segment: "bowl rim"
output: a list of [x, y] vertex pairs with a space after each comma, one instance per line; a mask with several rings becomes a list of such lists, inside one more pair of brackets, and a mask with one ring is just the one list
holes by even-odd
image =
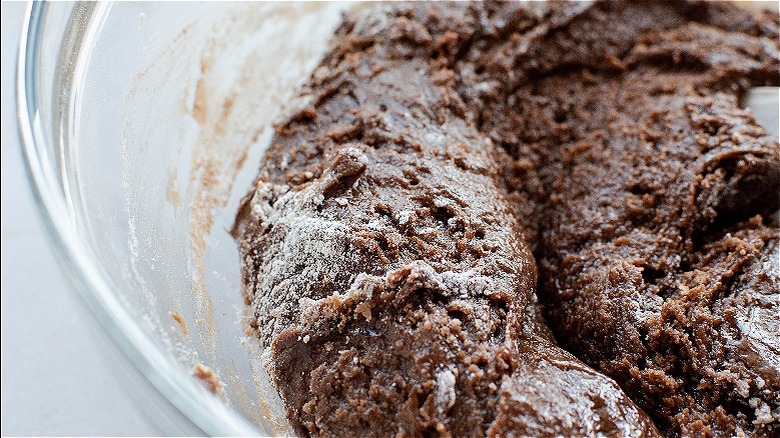
[[195, 378], [183, 372], [183, 367], [148, 336], [113, 292], [111, 285], [96, 267], [99, 263], [78, 236], [77, 226], [70, 213], [57, 176], [53, 172], [46, 152], [49, 148], [41, 132], [36, 96], [38, 85], [35, 80], [37, 47], [48, 2], [29, 1], [24, 14], [17, 57], [15, 98], [18, 122], [18, 133], [30, 184], [38, 213], [44, 225], [45, 233], [59, 263], [81, 303], [116, 347], [121, 356], [149, 383], [151, 387], [190, 423], [190, 427], [208, 435], [255, 436], [261, 431], [245, 418], [229, 408], [196, 382]]

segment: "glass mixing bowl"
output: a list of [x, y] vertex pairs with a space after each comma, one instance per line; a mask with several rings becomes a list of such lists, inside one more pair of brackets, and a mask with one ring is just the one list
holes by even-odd
[[[255, 338], [245, 333], [246, 306], [242, 295], [237, 248], [228, 233], [239, 201], [253, 180], [262, 151], [270, 138], [272, 121], [294, 105], [295, 91], [314, 68], [347, 5], [340, 3], [171, 3], [162, 2], [76, 3], [35, 3], [29, 5], [19, 53], [17, 98], [21, 133], [30, 175], [51, 240], [91, 319], [128, 391], [165, 432], [172, 435], [236, 435], [289, 434], [277, 395], [268, 381]], [[777, 131], [777, 89], [769, 91], [770, 122]], [[210, 379], [211, 369], [219, 380]]]
[[267, 380], [255, 339], [245, 333], [246, 306], [242, 295], [238, 251], [228, 233], [239, 201], [250, 187], [273, 120], [294, 103], [295, 91], [314, 68], [347, 5], [340, 3], [167, 3], [163, 2], [35, 3], [29, 5], [18, 59], [17, 96], [21, 135], [32, 181], [43, 218], [60, 259], [90, 317], [128, 391], [167, 434], [249, 435], [290, 433], [281, 415], [279, 399]]

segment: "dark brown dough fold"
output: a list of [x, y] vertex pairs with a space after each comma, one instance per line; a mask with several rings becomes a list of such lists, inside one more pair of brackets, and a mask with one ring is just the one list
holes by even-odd
[[335, 36], [335, 44], [307, 85], [301, 109], [278, 126], [252, 194], [245, 200], [234, 231], [240, 243], [247, 296], [255, 312], [258, 332], [293, 428], [301, 435], [361, 436], [492, 435], [640, 436], [657, 434], [655, 427], [611, 379], [599, 374], [557, 346], [538, 313], [535, 295], [536, 266], [506, 196], [494, 145], [476, 129], [470, 112], [455, 89], [457, 60], [475, 39], [500, 34], [502, 26], [530, 26], [541, 18], [514, 5], [458, 4], [381, 5], [364, 19], [347, 19]]

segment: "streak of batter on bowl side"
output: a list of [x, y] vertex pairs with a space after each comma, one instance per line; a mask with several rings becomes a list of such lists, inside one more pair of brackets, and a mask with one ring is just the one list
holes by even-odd
[[[246, 162], [258, 160], [270, 135], [262, 134], [293, 99], [296, 90], [309, 75], [322, 55], [346, 4], [259, 4], [234, 6], [224, 18], [206, 17], [187, 26], [151, 64], [138, 75], [138, 83], [151, 83], [160, 72], [168, 78], [182, 78], [176, 105], [181, 121], [173, 124], [178, 140], [179, 165], [171, 168], [160, 199], [186, 221], [188, 266], [194, 315], [196, 337], [189, 337], [170, 349], [194, 371], [201, 367], [207, 367], [219, 375], [224, 388], [216, 393], [272, 433], [290, 433], [282, 408], [258, 353], [257, 339], [247, 322], [249, 316], [239, 293], [235, 297], [238, 321], [247, 335], [239, 340], [247, 353], [247, 358], [233, 357], [231, 348], [220, 344], [220, 324], [224, 325], [228, 312], [216, 314], [215, 299], [229, 304], [233, 301], [222, 299], [227, 293], [209, 290], [209, 281], [224, 280], [230, 294], [240, 289], [240, 280], [231, 285], [229, 276], [210, 266], [213, 248], [219, 245], [221, 237], [215, 233], [228, 233], [221, 219], [222, 212], [232, 220], [234, 212], [231, 206], [245, 193], [243, 185], [233, 194], [233, 188]], [[253, 383], [240, 376], [236, 363], [248, 363], [252, 370]], [[157, 97], [153, 87], [143, 91], [153, 99]], [[181, 353], [186, 343], [191, 353]], [[185, 170], [177, 168], [186, 162], [189, 168]], [[185, 312], [181, 317], [183, 321], [191, 316]], [[245, 386], [254, 383], [254, 392]], [[247, 175], [247, 182], [253, 176], [251, 170]], [[132, 94], [138, 94], [139, 84]], [[281, 44], [267, 44], [277, 40]]]

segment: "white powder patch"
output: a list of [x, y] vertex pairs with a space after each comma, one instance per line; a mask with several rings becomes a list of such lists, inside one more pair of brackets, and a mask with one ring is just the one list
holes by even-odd
[[444, 413], [448, 411], [455, 404], [456, 398], [455, 386], [456, 380], [454, 373], [451, 370], [447, 369], [437, 373], [436, 378], [435, 406], [439, 412]]

